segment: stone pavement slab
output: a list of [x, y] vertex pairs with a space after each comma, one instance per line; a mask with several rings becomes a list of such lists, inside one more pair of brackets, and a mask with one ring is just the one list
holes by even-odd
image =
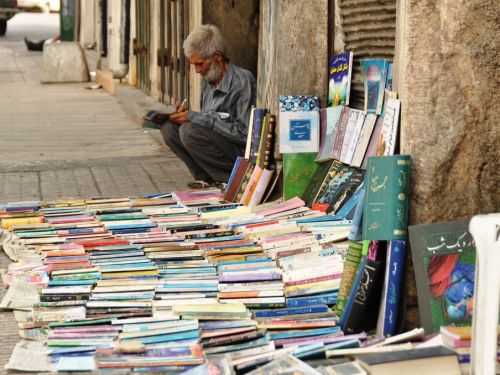
[[[0, 202], [24, 200], [51, 200], [59, 198], [106, 196], [133, 196], [183, 189], [191, 178], [184, 164], [163, 145], [158, 131], [144, 131], [140, 125], [140, 119], [147, 110], [160, 105], [137, 89], [120, 85], [116, 96], [111, 96], [100, 90], [86, 90], [87, 84], [39, 84], [42, 53], [27, 51], [22, 40], [26, 34], [34, 41], [57, 35], [57, 15], [35, 14], [18, 14], [10, 21], [7, 36], [0, 39]], [[17, 328], [12, 312], [0, 312], [0, 375], [18, 339]], [[8, 267], [9, 261], [0, 251], [0, 269]], [[0, 285], [0, 296], [5, 291]]]

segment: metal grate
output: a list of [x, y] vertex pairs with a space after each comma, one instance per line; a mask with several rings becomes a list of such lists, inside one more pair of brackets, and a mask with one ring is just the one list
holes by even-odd
[[396, 22], [396, 0], [336, 0], [340, 18], [340, 29], [335, 32], [340, 33], [342, 42], [345, 50], [353, 51], [354, 57], [351, 87], [350, 106], [363, 109], [364, 94], [363, 81], [359, 61], [364, 58], [375, 58], [373, 57], [393, 59], [395, 52]]

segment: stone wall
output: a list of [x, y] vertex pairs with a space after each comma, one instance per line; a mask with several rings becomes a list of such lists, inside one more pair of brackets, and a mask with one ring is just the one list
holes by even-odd
[[414, 187], [411, 214], [411, 223], [425, 223], [450, 220], [482, 213], [500, 211], [500, 40], [500, 8], [497, 0], [400, 0], [402, 8], [400, 12], [401, 22], [399, 73], [398, 82], [402, 100], [402, 152], [412, 155], [414, 163]]
[[328, 75], [328, 0], [297, 1], [287, 0], [260, 0], [260, 19], [257, 105], [268, 108], [273, 113], [278, 113], [278, 95], [318, 95], [323, 106], [326, 100]]

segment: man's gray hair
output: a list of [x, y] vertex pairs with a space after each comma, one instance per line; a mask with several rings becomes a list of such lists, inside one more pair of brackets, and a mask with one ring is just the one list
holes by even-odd
[[183, 43], [184, 53], [189, 58], [195, 52], [205, 59], [211, 57], [214, 53], [219, 52], [226, 58], [226, 48], [224, 39], [220, 31], [216, 26], [207, 24], [196, 27], [188, 36]]

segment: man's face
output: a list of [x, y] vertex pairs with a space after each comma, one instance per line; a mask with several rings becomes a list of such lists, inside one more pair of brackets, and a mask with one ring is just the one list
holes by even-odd
[[189, 58], [190, 64], [194, 65], [195, 71], [203, 77], [203, 79], [211, 84], [215, 84], [221, 80], [224, 73], [223, 66], [224, 63], [222, 57], [217, 53], [212, 56], [208, 58], [202, 58], [199, 54], [194, 52]]
[[195, 68], [196, 73], [197, 73], [205, 77], [209, 71], [212, 63], [212, 58], [202, 58], [198, 53], [194, 52], [193, 52], [189, 59], [190, 64], [194, 66]]

